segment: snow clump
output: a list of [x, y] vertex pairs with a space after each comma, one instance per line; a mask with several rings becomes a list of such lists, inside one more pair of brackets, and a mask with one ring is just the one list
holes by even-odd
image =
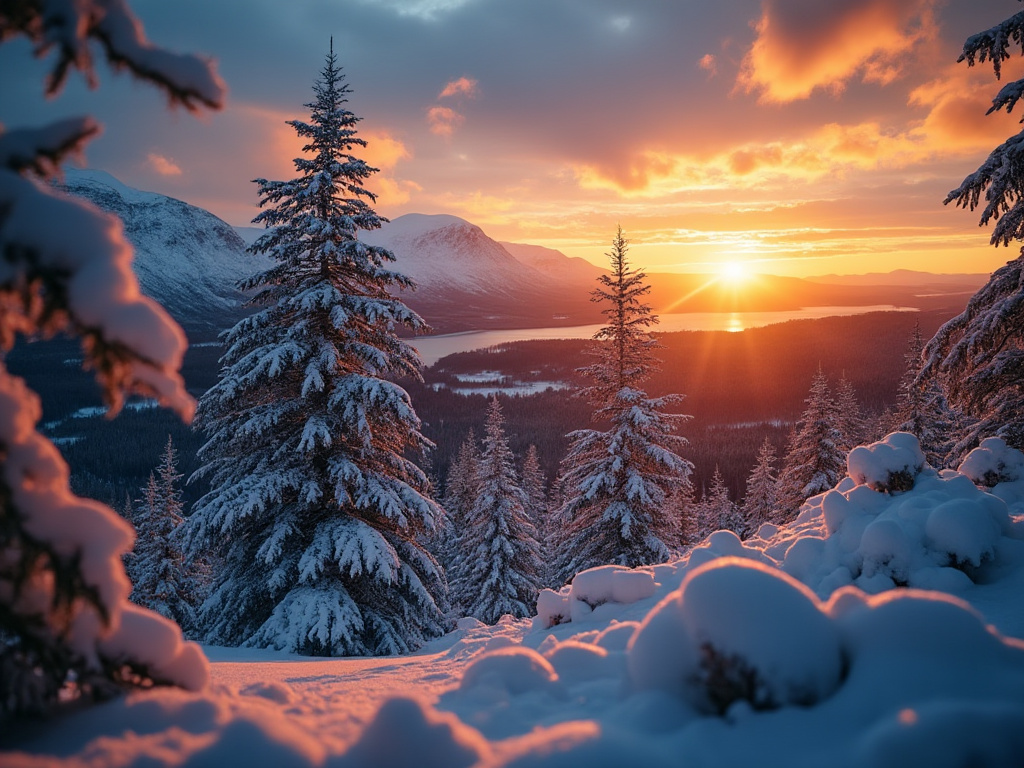
[[609, 603], [621, 605], [634, 603], [654, 595], [657, 587], [653, 571], [646, 569], [632, 569], [616, 565], [605, 565], [582, 571], [575, 576], [570, 584], [557, 591], [545, 589], [538, 594], [537, 615], [533, 623], [536, 628], [544, 629], [570, 621], [579, 621], [589, 616], [597, 608]]
[[896, 432], [888, 435], [882, 440], [868, 445], [855, 447], [848, 455], [847, 464], [849, 476], [859, 485], [866, 485], [873, 490], [884, 493], [904, 492], [913, 488], [915, 480], [925, 466], [926, 462], [918, 440], [914, 435], [903, 432]]
[[669, 594], [646, 618], [627, 650], [630, 678], [636, 690], [654, 688], [682, 694], [697, 710], [711, 714], [724, 714], [736, 701], [745, 701], [755, 709], [772, 709], [787, 705], [810, 705], [825, 698], [838, 687], [844, 662], [839, 633], [806, 586], [768, 566], [740, 558], [725, 557], [692, 570], [679, 589]]
[[976, 485], [988, 488], [1007, 482], [1014, 482], [1024, 479], [1024, 453], [1007, 445], [1001, 438], [991, 437], [982, 441], [980, 445], [968, 454], [957, 470], [971, 479]]

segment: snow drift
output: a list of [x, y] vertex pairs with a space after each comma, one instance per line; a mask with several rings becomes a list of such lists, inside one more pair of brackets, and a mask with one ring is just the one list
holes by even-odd
[[[851, 454], [849, 477], [805, 505], [795, 523], [779, 528], [767, 525], [748, 542], [722, 530], [677, 561], [638, 570], [604, 566], [581, 573], [561, 592], [547, 591], [534, 620], [502, 621], [490, 628], [468, 620], [418, 656], [372, 661], [389, 667], [370, 683], [362, 660], [301, 662], [302, 673], [282, 671], [299, 661], [252, 667], [288, 682], [230, 687], [243, 664], [212, 664], [214, 688], [206, 693], [153, 692], [110, 704], [100, 734], [61, 748], [45, 738], [26, 743], [13, 764], [74, 763], [83, 754], [108, 756], [107, 763], [202, 764], [215, 753], [253, 765], [670, 766], [1015, 766], [1024, 763], [1024, 623], [1019, 606], [1024, 583], [1024, 484], [1010, 478], [989, 488], [958, 472], [936, 472], [920, 461], [911, 437], [896, 435]], [[991, 443], [971, 462], [996, 461], [1012, 467], [1024, 455]], [[142, 703], [151, 707], [145, 737], [136, 738]]]

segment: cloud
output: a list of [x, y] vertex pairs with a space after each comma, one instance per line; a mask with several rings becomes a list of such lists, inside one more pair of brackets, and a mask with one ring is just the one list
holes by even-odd
[[430, 131], [436, 135], [447, 137], [452, 136], [457, 128], [462, 125], [465, 119], [463, 115], [450, 108], [441, 106], [432, 106], [427, 111], [427, 120], [429, 125]]
[[841, 91], [850, 80], [858, 76], [864, 81], [887, 84], [900, 76], [907, 54], [922, 41], [935, 39], [937, 33], [932, 11], [938, 0], [763, 0], [761, 17], [756, 26], [756, 39], [744, 59], [737, 85], [748, 92], [758, 92], [762, 102], [787, 102], [807, 98], [816, 90], [821, 89], [835, 93]]
[[182, 169], [174, 160], [154, 152], [147, 154], [146, 165], [157, 173], [162, 176], [180, 176], [182, 173]]
[[457, 96], [465, 96], [473, 99], [478, 94], [478, 81], [464, 76], [448, 82], [438, 96], [439, 99], [447, 98]]
[[363, 159], [369, 164], [383, 171], [390, 171], [402, 160], [411, 159], [412, 155], [403, 142], [386, 131], [367, 132], [363, 131], [362, 136], [367, 143], [361, 154]]
[[702, 70], [708, 73], [709, 78], [714, 77], [717, 73], [717, 62], [716, 57], [712, 54], [706, 54], [698, 61], [698, 67]]

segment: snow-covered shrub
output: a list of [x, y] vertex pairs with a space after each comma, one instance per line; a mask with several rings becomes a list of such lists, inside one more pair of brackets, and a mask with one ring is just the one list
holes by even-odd
[[736, 701], [744, 701], [756, 709], [769, 709], [792, 704], [810, 705], [829, 695], [839, 684], [844, 663], [838, 630], [820, 608], [817, 599], [804, 585], [768, 566], [744, 559], [728, 557], [708, 563], [691, 572], [678, 590], [669, 594], [646, 618], [628, 647], [629, 673], [634, 687], [665, 689], [680, 693], [700, 711], [722, 714]]
[[849, 476], [858, 484], [864, 484], [876, 491], [883, 493], [898, 493], [910, 490], [926, 463], [917, 438], [912, 433], [896, 432], [888, 435], [882, 440], [868, 445], [855, 447], [848, 455], [847, 462]]
[[585, 570], [577, 574], [570, 584], [557, 591], [543, 589], [538, 597], [535, 627], [543, 629], [586, 617], [596, 608], [607, 603], [628, 604], [650, 597], [655, 593], [657, 585], [652, 571], [645, 569], [632, 569], [616, 565], [605, 565]]
[[871, 594], [902, 586], [960, 590], [977, 577], [977, 568], [994, 559], [1001, 540], [1012, 530], [1012, 521], [1005, 501], [979, 489], [966, 476], [951, 472], [922, 472], [917, 478], [912, 492], [892, 496], [875, 492], [867, 485], [847, 486], [841, 483], [837, 488], [810, 501], [802, 514], [811, 525], [816, 519], [823, 523], [826, 538], [799, 538], [784, 555], [783, 569], [809, 586], [823, 598], [844, 585], [855, 584]]
[[965, 457], [957, 471], [970, 478], [976, 485], [989, 488], [1005, 482], [1014, 482], [1024, 479], [1024, 453], [1007, 445], [1001, 438], [991, 437], [984, 440]]

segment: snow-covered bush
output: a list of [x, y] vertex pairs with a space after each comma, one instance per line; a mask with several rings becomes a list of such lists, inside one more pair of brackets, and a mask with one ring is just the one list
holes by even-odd
[[632, 569], [615, 565], [607, 565], [588, 569], [577, 574], [570, 584], [557, 591], [543, 589], [538, 596], [535, 626], [547, 628], [563, 623], [584, 618], [597, 608], [607, 603], [628, 604], [650, 597], [655, 593], [656, 585], [653, 572], [645, 569]]
[[679, 589], [669, 594], [647, 617], [628, 646], [629, 676], [636, 689], [655, 688], [679, 693], [700, 711], [723, 714], [737, 701], [744, 701], [756, 709], [770, 709], [792, 704], [810, 705], [829, 695], [840, 683], [843, 659], [839, 634], [808, 588], [770, 567], [740, 558], [721, 558], [691, 571]]
[[940, 476], [929, 470], [918, 475], [912, 492], [889, 497], [846, 479], [831, 491], [809, 501], [801, 515], [810, 523], [821, 521], [824, 537], [806, 536], [796, 541], [784, 555], [783, 570], [807, 584], [822, 597], [851, 582], [871, 594], [901, 586], [941, 589], [956, 592], [969, 586], [979, 567], [994, 558], [1003, 537], [1010, 532], [1012, 521], [1005, 501], [979, 489], [965, 476], [947, 471]]
[[850, 452], [847, 459], [848, 474], [857, 484], [864, 484], [876, 491], [883, 493], [898, 493], [910, 490], [926, 463], [917, 438], [912, 433], [896, 432], [888, 435], [882, 440], [868, 445], [855, 447]]
[[982, 441], [980, 445], [969, 453], [958, 468], [959, 472], [970, 478], [976, 485], [989, 488], [1005, 482], [1014, 482], [1024, 479], [1024, 453], [1007, 445], [1001, 438], [991, 437]]

